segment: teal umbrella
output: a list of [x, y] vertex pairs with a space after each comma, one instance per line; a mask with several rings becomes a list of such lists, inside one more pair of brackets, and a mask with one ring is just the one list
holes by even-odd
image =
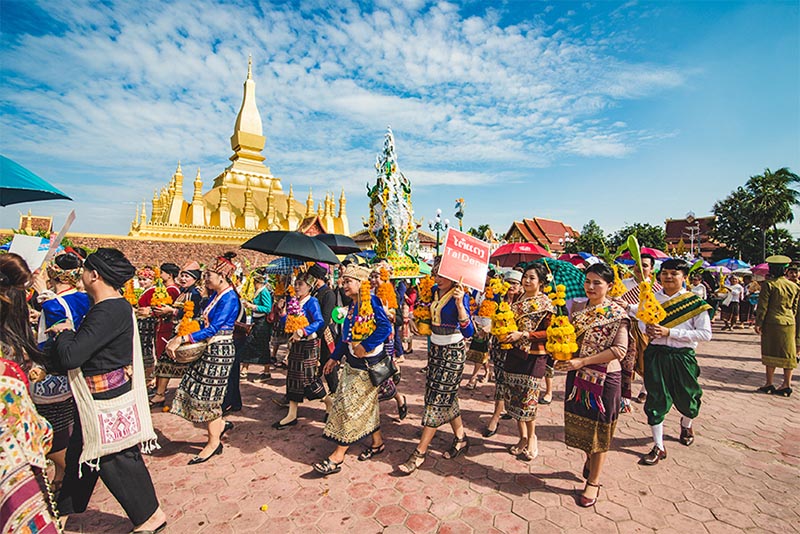
[[4, 156], [0, 155], [0, 207], [18, 203], [59, 199], [73, 200], [71, 198], [29, 170]]
[[547, 258], [543, 258], [532, 261], [532, 263], [546, 263], [553, 276], [556, 285], [561, 284], [565, 285], [566, 289], [566, 300], [578, 297], [585, 297], [584, 284], [585, 276], [582, 271], [567, 261], [557, 260]]

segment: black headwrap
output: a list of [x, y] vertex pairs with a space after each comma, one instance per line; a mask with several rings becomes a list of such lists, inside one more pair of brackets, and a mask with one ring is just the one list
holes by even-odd
[[120, 288], [130, 279], [134, 276], [136, 271], [134, 266], [130, 263], [121, 251], [111, 248], [100, 248], [94, 253], [88, 256], [84, 263], [84, 267], [90, 270], [96, 271], [103, 279], [107, 283], [116, 289]]
[[174, 263], [164, 263], [160, 265], [160, 270], [167, 273], [173, 277], [173, 278], [177, 277], [180, 271], [180, 267]]
[[319, 280], [323, 280], [328, 276], [328, 271], [323, 267], [317, 263], [316, 263], [308, 268], [308, 274]]

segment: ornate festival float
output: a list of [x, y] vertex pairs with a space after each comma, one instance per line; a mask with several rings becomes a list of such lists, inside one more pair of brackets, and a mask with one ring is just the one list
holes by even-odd
[[377, 257], [386, 259], [393, 266], [393, 278], [416, 278], [420, 276], [419, 261], [419, 246], [418, 223], [414, 219], [411, 195], [412, 191], [410, 180], [399, 170], [392, 128], [388, 126], [384, 141], [383, 151], [377, 155], [375, 164], [377, 179], [374, 187], [367, 186], [370, 210], [369, 221], [364, 223], [372, 240]]

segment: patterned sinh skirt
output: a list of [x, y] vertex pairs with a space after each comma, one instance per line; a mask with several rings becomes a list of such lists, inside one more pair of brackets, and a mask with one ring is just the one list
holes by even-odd
[[144, 365], [145, 369], [153, 367], [155, 360], [155, 353], [154, 344], [155, 340], [157, 319], [154, 317], [146, 317], [137, 319]]
[[51, 452], [59, 451], [67, 447], [71, 430], [77, 414], [77, 410], [74, 399], [71, 397], [62, 401], [51, 403], [42, 403], [36, 404], [36, 408], [40, 415], [50, 423], [53, 428], [53, 439]]
[[368, 371], [353, 368], [344, 360], [342, 364], [339, 386], [334, 396], [332, 409], [324, 430], [324, 436], [340, 445], [350, 445], [371, 434], [380, 428], [378, 388], [371, 383]]
[[255, 364], [271, 364], [275, 360], [271, 357], [270, 346], [273, 325], [267, 322], [265, 316], [254, 320], [250, 334], [247, 338], [241, 359], [242, 363]]
[[514, 419], [520, 421], [533, 421], [536, 417], [541, 378], [535, 377], [546, 373], [543, 368], [546, 364], [546, 356], [527, 355], [518, 350], [509, 350], [504, 363], [503, 376], [503, 384], [497, 388], [502, 391], [505, 410]]
[[428, 354], [428, 364], [422, 424], [427, 427], [438, 427], [453, 420], [460, 415], [460, 411], [457, 394], [463, 372], [466, 356], [466, 341], [462, 339], [461, 341], [446, 346], [442, 346], [431, 343]]
[[476, 336], [472, 338], [467, 353], [466, 360], [478, 364], [486, 364], [489, 360], [489, 338], [481, 339]]
[[[577, 448], [589, 454], [608, 451], [612, 440], [621, 404], [621, 371], [606, 374], [602, 395], [602, 399], [605, 409], [604, 414], [595, 408], [589, 407], [576, 399], [565, 401], [565, 442], [567, 446]], [[565, 392], [572, 392], [576, 371], [570, 371], [567, 376]]]
[[325, 398], [326, 393], [322, 380], [318, 375], [320, 348], [320, 339], [294, 342], [291, 344], [287, 360], [287, 400], [301, 403], [305, 399], [312, 400]]
[[201, 423], [214, 420], [222, 416], [222, 404], [225, 394], [228, 378], [235, 356], [235, 350], [233, 339], [210, 343], [201, 358], [189, 364], [187, 370], [182, 379], [172, 404], [171, 412], [180, 416], [192, 422]]
[[490, 358], [493, 364], [495, 383], [495, 401], [503, 400], [505, 393], [503, 388], [504, 380], [504, 364], [506, 359], [507, 351], [499, 348], [500, 343], [496, 339], [492, 339], [489, 346], [489, 352]]

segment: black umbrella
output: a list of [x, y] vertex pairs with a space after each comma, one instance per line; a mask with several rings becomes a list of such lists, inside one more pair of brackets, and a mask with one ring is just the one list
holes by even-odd
[[271, 231], [258, 234], [243, 244], [242, 248], [279, 256], [287, 257], [305, 261], [316, 261], [333, 264], [340, 263], [333, 251], [326, 245], [318, 240], [301, 233], [293, 231]]
[[352, 238], [348, 236], [340, 234], [320, 234], [313, 237], [316, 239], [327, 245], [335, 254], [345, 254], [362, 252], [360, 248]]

